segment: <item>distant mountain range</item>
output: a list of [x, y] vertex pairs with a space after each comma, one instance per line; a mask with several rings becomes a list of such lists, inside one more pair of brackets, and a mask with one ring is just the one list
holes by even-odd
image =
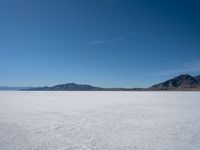
[[183, 74], [174, 78], [158, 84], [156, 84], [148, 88], [107, 88], [97, 87], [85, 84], [80, 84], [72, 83], [62, 84], [50, 87], [47, 86], [43, 87], [0, 87], [0, 90], [14, 90], [33, 91], [172, 91], [170, 90], [178, 91], [176, 90], [180, 91], [189, 90], [200, 91], [200, 75], [198, 76], [193, 77], [193, 76], [187, 74]]
[[85, 84], [68, 83], [66, 84], [62, 84], [50, 87], [39, 87], [27, 89], [25, 90], [34, 91], [133, 91], [140, 90], [144, 90], [146, 89], [138, 88], [107, 88], [97, 87]]
[[187, 74], [183, 74], [183, 75], [178, 76], [174, 78], [158, 84], [154, 85], [148, 89], [152, 90], [200, 90], [200, 75], [198, 76], [192, 77], [192, 76]]
[[14, 87], [4, 86], [0, 86], [0, 91], [10, 91], [23, 90], [30, 89], [33, 87]]

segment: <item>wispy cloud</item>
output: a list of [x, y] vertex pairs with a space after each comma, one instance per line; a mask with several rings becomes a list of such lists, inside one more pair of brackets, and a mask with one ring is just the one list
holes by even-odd
[[196, 73], [200, 73], [200, 61], [194, 61], [196, 62], [184, 63], [183, 63], [181, 68], [177, 68], [169, 70], [164, 70], [157, 73], [155, 74], [158, 75], [164, 76], [175, 75], [184, 74], [188, 74], [193, 73], [191, 74]]
[[126, 40], [131, 38], [132, 36], [133, 35], [130, 35], [126, 36], [122, 36], [108, 40], [95, 40], [88, 43], [90, 45], [96, 45], [105, 44], [109, 44], [118, 42]]

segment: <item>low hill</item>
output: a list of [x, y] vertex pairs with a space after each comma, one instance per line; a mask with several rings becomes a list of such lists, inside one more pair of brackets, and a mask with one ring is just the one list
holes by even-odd
[[30, 87], [16, 87], [4, 86], [0, 86], [0, 91], [11, 91], [24, 90], [32, 88]]
[[103, 89], [99, 87], [95, 87], [90, 85], [84, 84], [68, 83], [66, 84], [62, 84], [50, 87], [41, 87], [31, 88], [27, 90], [34, 91], [97, 91]]

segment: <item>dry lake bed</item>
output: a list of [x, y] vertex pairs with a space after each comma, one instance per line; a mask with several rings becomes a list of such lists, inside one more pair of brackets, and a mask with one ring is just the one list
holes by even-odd
[[200, 150], [200, 92], [0, 92], [0, 150]]

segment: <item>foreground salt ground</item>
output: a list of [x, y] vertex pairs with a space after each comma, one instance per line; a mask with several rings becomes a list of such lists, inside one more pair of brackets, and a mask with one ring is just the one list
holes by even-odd
[[200, 93], [196, 92], [0, 92], [0, 150], [200, 150]]

